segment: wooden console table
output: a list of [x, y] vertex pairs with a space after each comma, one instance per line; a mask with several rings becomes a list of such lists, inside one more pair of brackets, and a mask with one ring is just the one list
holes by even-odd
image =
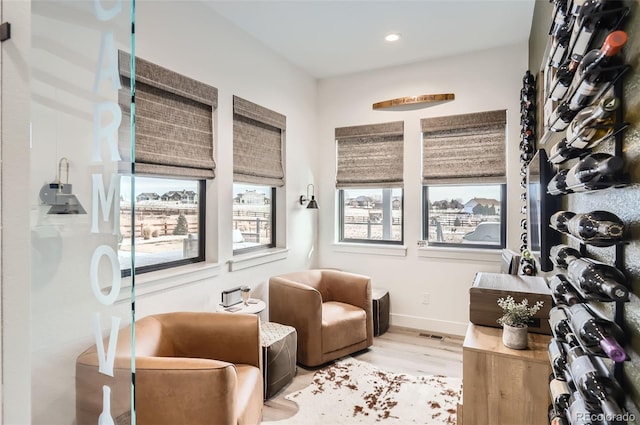
[[[551, 370], [547, 348], [551, 336], [529, 333], [529, 345], [527, 350], [514, 350], [502, 346], [502, 329], [469, 324], [463, 346], [463, 406], [464, 418], [468, 418], [464, 425], [538, 425], [548, 423], [547, 413], [550, 402], [548, 381]], [[458, 425], [463, 425], [462, 415], [458, 415]]]

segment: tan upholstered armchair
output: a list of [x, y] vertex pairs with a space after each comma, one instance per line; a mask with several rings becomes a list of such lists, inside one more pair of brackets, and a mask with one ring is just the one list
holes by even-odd
[[269, 282], [269, 321], [276, 322], [295, 327], [298, 335], [297, 361], [306, 366], [316, 366], [366, 348], [373, 344], [373, 329], [371, 287], [370, 277], [334, 270], [316, 269], [272, 277]]
[[[178, 424], [255, 425], [261, 422], [263, 399], [261, 365], [262, 359], [259, 319], [256, 315], [221, 313], [178, 312], [148, 316], [136, 322], [136, 423], [143, 425]], [[130, 416], [130, 378], [131, 327], [119, 331], [114, 378], [98, 373], [98, 359], [95, 345], [76, 358], [76, 424], [98, 424], [98, 417], [102, 409], [102, 385], [111, 386], [111, 414], [118, 424], [118, 418]], [[108, 348], [108, 337], [103, 345]]]

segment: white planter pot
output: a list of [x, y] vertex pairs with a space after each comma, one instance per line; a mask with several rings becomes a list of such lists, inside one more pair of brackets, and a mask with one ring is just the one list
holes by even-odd
[[503, 325], [503, 333], [502, 337], [503, 343], [506, 347], [514, 349], [526, 349], [528, 345], [528, 327], [516, 327], [507, 325]]

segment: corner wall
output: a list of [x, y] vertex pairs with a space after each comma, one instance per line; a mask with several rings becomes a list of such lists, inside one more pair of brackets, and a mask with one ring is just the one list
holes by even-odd
[[[319, 82], [319, 153], [317, 163], [321, 164], [319, 180], [323, 184], [315, 189], [322, 211], [320, 218], [318, 264], [323, 267], [333, 267], [371, 276], [374, 286], [388, 289], [390, 293], [392, 325], [463, 335], [468, 321], [469, 288], [477, 271], [499, 272], [500, 251], [485, 252], [457, 249], [418, 249], [417, 242], [421, 237], [422, 216], [421, 151], [421, 118], [503, 109], [507, 109], [507, 203], [507, 246], [515, 250], [519, 248], [520, 194], [519, 131], [519, 94], [522, 84], [522, 77], [527, 68], [528, 48], [525, 42], [516, 45], [397, 67], [326, 79]], [[406, 251], [405, 256], [365, 254], [356, 250], [346, 253], [336, 249], [336, 230], [335, 148], [334, 131], [336, 127], [394, 121], [405, 121], [404, 159], [404, 232]], [[455, 101], [414, 111], [373, 111], [372, 103], [405, 96], [454, 92]], [[430, 304], [422, 304], [422, 293], [430, 293]]]

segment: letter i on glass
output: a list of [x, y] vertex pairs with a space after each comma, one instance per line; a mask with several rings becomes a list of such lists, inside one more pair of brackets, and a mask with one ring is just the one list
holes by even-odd
[[115, 424], [110, 412], [110, 403], [111, 389], [107, 386], [103, 386], [103, 410], [99, 417], [98, 425], [115, 425]]

